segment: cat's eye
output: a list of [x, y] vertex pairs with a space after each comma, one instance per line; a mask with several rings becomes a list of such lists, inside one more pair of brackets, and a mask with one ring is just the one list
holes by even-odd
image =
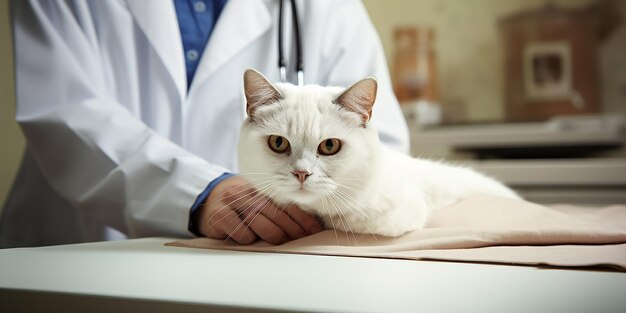
[[270, 135], [268, 139], [268, 144], [269, 146], [274, 152], [278, 153], [282, 153], [286, 152], [289, 148], [290, 145], [288, 140], [285, 138], [281, 136], [275, 135]]
[[337, 153], [341, 148], [341, 141], [338, 139], [334, 138], [330, 138], [323, 141], [319, 144], [318, 148], [318, 152], [323, 155], [333, 155]]

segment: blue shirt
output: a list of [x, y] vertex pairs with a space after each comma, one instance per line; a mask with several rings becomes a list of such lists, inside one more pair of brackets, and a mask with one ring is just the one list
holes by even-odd
[[[174, 0], [174, 4], [176, 11], [183, 47], [185, 58], [187, 82], [187, 88], [190, 87], [201, 57], [217, 20], [227, 0]], [[188, 226], [188, 230], [197, 236], [202, 236], [195, 224], [195, 216], [200, 206], [205, 203], [210, 193], [217, 184], [223, 180], [234, 175], [229, 173], [225, 173], [209, 183], [205, 190], [199, 195], [190, 210]]]
[[174, 0], [175, 7], [179, 25], [185, 58], [187, 79], [187, 87], [190, 87], [198, 65], [207, 43], [218, 18], [227, 0]]

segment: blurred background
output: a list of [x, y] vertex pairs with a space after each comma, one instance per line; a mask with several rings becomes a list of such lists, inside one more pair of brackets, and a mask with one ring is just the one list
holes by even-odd
[[455, 163], [470, 165], [507, 183], [529, 200], [541, 203], [569, 203], [595, 205], [626, 202], [626, 155], [624, 147], [626, 135], [626, 31], [626, 1], [598, 0], [405, 0], [384, 1], [365, 0], [365, 4], [382, 40], [396, 93], [411, 131], [411, 152], [414, 156], [448, 160]]
[[24, 146], [24, 139], [14, 119], [15, 111], [15, 100], [13, 70], [13, 64], [12, 47], [7, 0], [0, 0], [0, 212], [4, 206], [5, 199], [11, 185], [19, 164]]
[[[561, 42], [575, 37], [596, 36], [583, 43], [596, 51], [589, 58], [579, 61], [596, 67], [597, 75], [585, 79], [596, 80], [596, 93], [603, 111], [626, 114], [626, 59], [624, 55], [626, 48], [626, 24], [618, 20], [626, 17], [626, 1], [609, 2], [588, 0], [417, 0], [397, 0], [387, 1], [365, 0], [365, 4], [382, 40], [390, 69], [397, 84], [402, 64], [398, 66], [403, 48], [403, 38], [397, 38], [399, 30], [417, 30], [429, 38], [417, 38], [416, 50], [425, 49], [434, 60], [433, 86], [439, 91], [437, 99], [440, 104], [450, 107], [449, 117], [452, 122], [506, 121], [506, 95], [507, 79], [506, 50], [511, 48], [503, 37], [513, 35], [505, 32], [503, 23], [516, 17], [522, 17], [517, 22], [528, 34], [524, 39], [519, 36], [513, 39], [539, 42], [554, 41]], [[547, 31], [553, 31], [546, 38], [540, 36]]]
[[[626, 203], [626, 171], [624, 141], [626, 110], [626, 1], [578, 0], [363, 0], [383, 43], [395, 90], [411, 129], [412, 155], [447, 159], [459, 163], [470, 164], [510, 184], [530, 200], [545, 203], [566, 202], [584, 204]], [[7, 0], [0, 0], [0, 141], [0, 204], [4, 202], [13, 179], [24, 147], [23, 139], [14, 119], [15, 106], [12, 55]]]

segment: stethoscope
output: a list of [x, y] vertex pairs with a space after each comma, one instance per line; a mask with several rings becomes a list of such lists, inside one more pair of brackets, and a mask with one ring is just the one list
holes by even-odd
[[[295, 31], [296, 53], [296, 69], [298, 86], [304, 86], [304, 77], [301, 42], [300, 37], [300, 27], [298, 17], [298, 13], [295, 0], [290, 0], [292, 15], [294, 23]], [[278, 62], [280, 77], [283, 82], [287, 82], [287, 69], [285, 60], [283, 54], [283, 0], [279, 0], [279, 13], [278, 44]]]

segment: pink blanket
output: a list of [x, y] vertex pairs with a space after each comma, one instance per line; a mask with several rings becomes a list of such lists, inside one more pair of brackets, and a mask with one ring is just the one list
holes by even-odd
[[432, 214], [426, 227], [397, 238], [338, 232], [330, 230], [277, 246], [261, 242], [246, 246], [240, 246], [230, 241], [200, 238], [171, 242], [166, 245], [210, 249], [347, 256], [406, 259], [417, 260], [438, 260], [574, 267], [603, 266], [626, 271], [626, 205], [616, 205], [603, 208], [586, 208], [562, 205], [547, 207], [531, 203], [497, 198], [473, 198], [455, 204]]

